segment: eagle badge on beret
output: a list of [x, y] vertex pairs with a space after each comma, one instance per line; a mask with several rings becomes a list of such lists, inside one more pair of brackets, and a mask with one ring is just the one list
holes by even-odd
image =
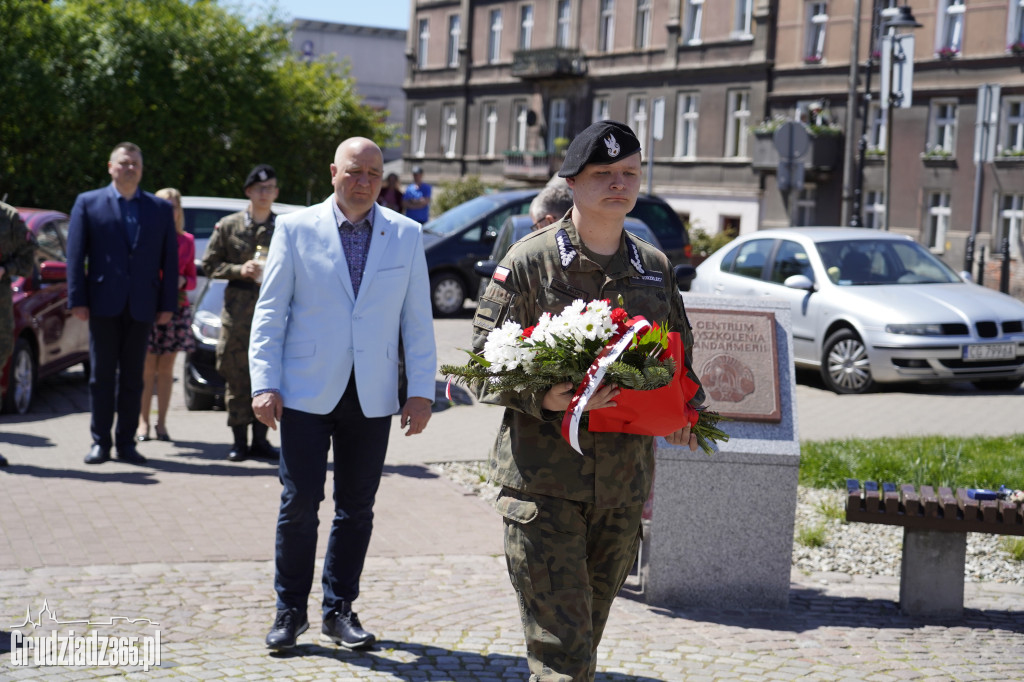
[[618, 156], [621, 150], [620, 146], [612, 133], [603, 139], [609, 157], [614, 158]]

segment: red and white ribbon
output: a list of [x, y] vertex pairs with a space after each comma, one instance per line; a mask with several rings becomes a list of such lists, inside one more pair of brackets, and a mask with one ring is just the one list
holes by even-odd
[[608, 366], [612, 363], [631, 345], [633, 338], [651, 326], [649, 322], [640, 315], [627, 321], [625, 329], [615, 334], [590, 366], [573, 396], [562, 420], [562, 434], [565, 439], [579, 454], [583, 454], [579, 444], [578, 433], [580, 422], [588, 402], [601, 384]]

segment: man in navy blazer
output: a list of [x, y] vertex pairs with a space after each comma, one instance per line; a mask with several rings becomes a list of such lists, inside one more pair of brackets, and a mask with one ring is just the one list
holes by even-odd
[[[121, 142], [113, 149], [108, 163], [111, 185], [78, 195], [71, 213], [67, 249], [69, 308], [74, 316], [89, 322], [91, 375], [89, 379], [92, 446], [84, 462], [94, 465], [109, 460], [112, 445], [116, 446], [118, 459], [137, 465], [146, 462], [133, 445], [141, 402], [145, 356], [152, 324], [167, 324], [177, 307], [177, 242], [171, 203], [139, 190], [143, 167], [141, 149], [131, 142]], [[117, 424], [113, 442], [110, 436], [116, 410]]]
[[[254, 415], [272, 429], [281, 422], [280, 478], [283, 488], [277, 526], [275, 587], [277, 594], [277, 616], [265, 643], [272, 649], [289, 649], [308, 627], [306, 608], [314, 571], [319, 503], [324, 497], [328, 450], [334, 440], [334, 515], [323, 568], [322, 635], [334, 642], [356, 650], [374, 644], [375, 636], [364, 630], [352, 608], [372, 530], [373, 506], [383, 467], [393, 413], [400, 411], [407, 436], [422, 432], [430, 418], [435, 389], [436, 357], [427, 268], [420, 224], [376, 203], [383, 176], [382, 151], [371, 140], [356, 137], [339, 145], [330, 171], [335, 192], [323, 203], [278, 218], [251, 327], [249, 354]], [[409, 399], [399, 406], [399, 339], [403, 339]]]

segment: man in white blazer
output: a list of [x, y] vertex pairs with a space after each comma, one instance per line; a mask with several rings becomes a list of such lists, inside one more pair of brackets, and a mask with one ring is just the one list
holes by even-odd
[[373, 505], [384, 463], [392, 415], [399, 411], [399, 338], [403, 339], [409, 398], [401, 408], [401, 423], [408, 436], [422, 432], [429, 420], [435, 388], [436, 359], [427, 270], [420, 224], [375, 203], [382, 182], [383, 164], [380, 148], [366, 138], [350, 138], [339, 145], [330, 171], [335, 192], [323, 203], [278, 218], [252, 323], [249, 356], [255, 418], [273, 428], [281, 421], [280, 478], [283, 486], [276, 538], [277, 617], [265, 643], [271, 649], [287, 649], [309, 627], [305, 608], [312, 584], [317, 538], [317, 511], [324, 494], [328, 452], [333, 438], [335, 512], [323, 568], [323, 636], [352, 649], [372, 646], [376, 637], [363, 629], [352, 607], [372, 530]]

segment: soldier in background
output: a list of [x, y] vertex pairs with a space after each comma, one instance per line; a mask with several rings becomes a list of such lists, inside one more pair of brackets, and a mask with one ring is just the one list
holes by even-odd
[[[249, 339], [252, 319], [262, 279], [262, 270], [274, 228], [276, 215], [271, 210], [279, 192], [276, 173], [270, 165], [261, 164], [254, 167], [245, 180], [243, 189], [250, 202], [246, 210], [226, 216], [218, 222], [208, 243], [203, 259], [203, 268], [208, 277], [228, 280], [221, 317], [222, 325], [216, 351], [216, 368], [226, 381], [225, 404], [228, 414], [227, 422], [233, 433], [233, 444], [227, 456], [228, 461], [239, 462], [251, 456], [277, 460], [279, 452], [267, 440], [268, 427], [255, 419], [253, 413], [248, 358]], [[250, 423], [252, 427], [252, 441], [249, 445], [248, 432]]]
[[[564, 382], [544, 391], [485, 394], [482, 401], [505, 406], [502, 426], [490, 455], [489, 479], [502, 487], [494, 506], [504, 518], [504, 543], [509, 575], [519, 602], [532, 681], [580, 682], [594, 679], [597, 649], [614, 599], [636, 559], [641, 538], [641, 512], [650, 492], [654, 465], [652, 437], [620, 433], [579, 432], [582, 456], [562, 438], [560, 424], [576, 387]], [[498, 267], [480, 300], [474, 320], [473, 351], [481, 353], [489, 332], [511, 319], [524, 327], [536, 324], [542, 313], [557, 314], [574, 301], [622, 297], [627, 313], [666, 323], [683, 338], [688, 376], [700, 384], [692, 369], [693, 339], [669, 260], [659, 250], [624, 233], [624, 219], [636, 203], [641, 179], [640, 143], [626, 124], [604, 120], [585, 129], [571, 142], [559, 174], [573, 191], [573, 210], [547, 229], [534, 231], [513, 245]], [[617, 387], [604, 385], [595, 392], [586, 409], [616, 406]], [[697, 448], [697, 443], [687, 426], [666, 437], [669, 443]], [[697, 408], [705, 397], [701, 388], [690, 403]]]
[[[14, 343], [14, 322], [11, 283], [16, 276], [31, 277], [34, 271], [34, 255], [35, 249], [31, 234], [15, 208], [0, 201], [0, 369], [4, 366], [13, 351]], [[9, 461], [0, 454], [0, 467], [7, 466]]]

